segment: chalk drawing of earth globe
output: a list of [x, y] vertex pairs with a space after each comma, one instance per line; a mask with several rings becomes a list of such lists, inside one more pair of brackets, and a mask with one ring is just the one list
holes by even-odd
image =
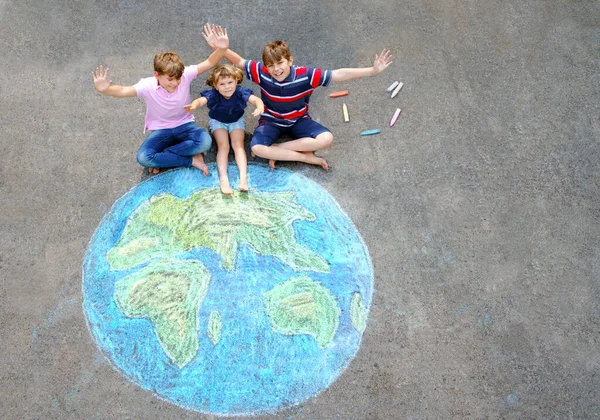
[[[302, 402], [324, 390], [342, 373], [358, 350], [372, 298], [373, 270], [366, 246], [350, 220], [325, 190], [302, 175], [281, 169], [271, 171], [263, 165], [248, 165], [252, 191], [225, 198], [219, 191], [217, 170], [213, 164], [208, 178], [195, 169], [172, 170], [143, 182], [117, 201], [101, 223], [90, 242], [83, 266], [84, 310], [93, 336], [104, 353], [127, 378], [166, 400], [191, 410], [220, 415], [250, 415], [273, 412]], [[235, 165], [229, 167], [230, 180], [240, 179]]]

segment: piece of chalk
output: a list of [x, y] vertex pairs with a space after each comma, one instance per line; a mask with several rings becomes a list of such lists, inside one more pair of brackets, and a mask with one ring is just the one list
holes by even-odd
[[401, 81], [396, 88], [394, 90], [391, 95], [391, 98], [394, 98], [396, 96], [403, 86], [403, 84]]
[[346, 122], [350, 122], [349, 117], [347, 105], [344, 102], [343, 104], [343, 109], [344, 121]]
[[378, 129], [369, 129], [371, 130], [366, 130], [361, 132], [360, 135], [363, 136], [375, 135], [380, 133], [380, 130]]
[[386, 89], [387, 94], [388, 93], [391, 93], [396, 87], [399, 83], [400, 82], [396, 81]]
[[332, 92], [334, 93], [329, 94], [329, 97], [334, 98], [343, 96], [347, 96], [349, 94], [348, 90], [343, 90], [345, 91]]
[[397, 108], [390, 122], [390, 127], [392, 127], [396, 122], [400, 114], [401, 110], [400, 108]]

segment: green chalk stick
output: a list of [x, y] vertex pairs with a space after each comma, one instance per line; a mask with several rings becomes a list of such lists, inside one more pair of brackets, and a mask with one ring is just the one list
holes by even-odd
[[380, 130], [378, 129], [372, 129], [370, 130], [366, 130], [361, 132], [360, 135], [363, 136], [375, 135], [380, 133]]

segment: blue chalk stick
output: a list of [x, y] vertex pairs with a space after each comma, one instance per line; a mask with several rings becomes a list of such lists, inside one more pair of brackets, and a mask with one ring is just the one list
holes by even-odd
[[366, 136], [378, 134], [380, 133], [380, 130], [378, 129], [373, 129], [369, 130], [366, 130], [361, 132], [360, 135], [362, 136]]

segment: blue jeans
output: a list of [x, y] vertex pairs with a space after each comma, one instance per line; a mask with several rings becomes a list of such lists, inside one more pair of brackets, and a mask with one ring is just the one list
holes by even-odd
[[209, 149], [212, 143], [212, 138], [208, 133], [194, 122], [189, 122], [173, 128], [155, 130], [151, 132], [142, 144], [137, 154], [137, 162], [144, 167], [155, 168], [190, 167], [192, 163], [192, 156], [205, 152]]

